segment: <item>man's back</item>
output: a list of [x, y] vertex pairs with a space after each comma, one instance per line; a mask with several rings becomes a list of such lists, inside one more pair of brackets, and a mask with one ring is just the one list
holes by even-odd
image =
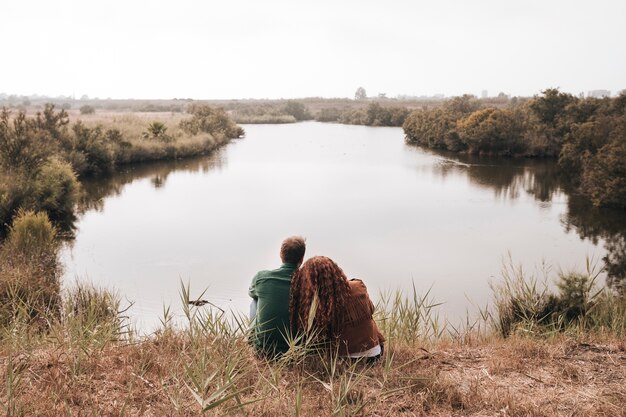
[[297, 267], [297, 264], [285, 263], [276, 270], [258, 272], [253, 279], [248, 294], [257, 301], [257, 311], [255, 321], [255, 332], [253, 339], [257, 349], [271, 355], [278, 353], [285, 353], [288, 349], [288, 344], [285, 338], [290, 329], [289, 318], [289, 294], [291, 278]]

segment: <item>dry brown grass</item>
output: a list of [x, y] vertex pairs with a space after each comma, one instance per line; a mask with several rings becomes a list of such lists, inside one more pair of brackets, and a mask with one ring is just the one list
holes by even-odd
[[[181, 299], [187, 324], [175, 328], [168, 310], [164, 311], [163, 326], [150, 336], [138, 339], [117, 319], [97, 308], [112, 298], [99, 291], [75, 292], [65, 297], [61, 320], [51, 322], [46, 332], [29, 331], [17, 321], [0, 331], [0, 409], [4, 415], [185, 416], [200, 415], [299, 416], [626, 416], [626, 344], [621, 331], [590, 330], [583, 332], [576, 326], [562, 332], [520, 333], [504, 338], [494, 331], [444, 337], [432, 317], [429, 297], [397, 297], [380, 307], [379, 324], [389, 342], [382, 360], [374, 366], [340, 360], [324, 354], [307, 353], [297, 346], [280, 360], [270, 361], [258, 358], [249, 344], [246, 319], [213, 308], [189, 306], [189, 287], [181, 284]], [[81, 313], [76, 314], [76, 296], [80, 294]]]
[[150, 123], [154, 121], [165, 123], [169, 134], [178, 139], [184, 139], [191, 135], [185, 134], [179, 126], [180, 122], [184, 119], [190, 118], [190, 114], [182, 113], [158, 112], [118, 112], [101, 110], [93, 114], [85, 115], [81, 115], [79, 111], [75, 110], [71, 110], [67, 112], [71, 121], [80, 121], [89, 127], [94, 127], [101, 125], [108, 129], [117, 129], [121, 132], [123, 137], [131, 141], [139, 141]]
[[[189, 390], [191, 369], [203, 350], [210, 360], [204, 364], [207, 376], [231, 361], [233, 355], [242, 355], [237, 363], [236, 386], [241, 392], [206, 415], [249, 415], [260, 416], [297, 415], [297, 399], [300, 398], [299, 415], [310, 416], [349, 415], [394, 416], [495, 416], [626, 416], [626, 353], [624, 341], [608, 337], [591, 343], [564, 338], [551, 341], [515, 338], [486, 341], [469, 346], [448, 343], [445, 348], [426, 351], [418, 347], [394, 346], [381, 364], [368, 368], [362, 365], [338, 367], [333, 375], [315, 360], [305, 365], [283, 365], [256, 358], [243, 339], [203, 339], [200, 345], [183, 332], [167, 331], [137, 343], [110, 342], [103, 350], [89, 353], [80, 368], [76, 368], [74, 352], [66, 346], [43, 346], [28, 353], [16, 354], [6, 350], [0, 353], [0, 376], [6, 381], [9, 367], [19, 372], [16, 408], [28, 415], [54, 416], [61, 415], [108, 415], [183, 416], [200, 414], [200, 406]], [[208, 382], [207, 393], [225, 381], [220, 377]], [[7, 384], [3, 383], [0, 395], [7, 399]]]

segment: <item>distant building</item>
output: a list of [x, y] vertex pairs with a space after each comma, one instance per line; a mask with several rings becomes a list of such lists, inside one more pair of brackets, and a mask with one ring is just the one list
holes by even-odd
[[587, 97], [596, 98], [610, 97], [611, 95], [610, 90], [599, 89], [597, 90], [592, 90], [587, 92]]
[[488, 98], [488, 90], [484, 89], [486, 90], [482, 90], [481, 97], [481, 98], [486, 99], [484, 98]]
[[385, 99], [387, 98], [386, 93], [379, 93], [378, 96], [379, 99]]

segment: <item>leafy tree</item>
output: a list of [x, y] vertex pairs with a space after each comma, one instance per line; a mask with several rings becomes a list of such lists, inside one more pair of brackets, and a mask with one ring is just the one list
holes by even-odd
[[444, 109], [448, 112], [455, 114], [457, 118], [458, 117], [470, 114], [475, 111], [479, 110], [481, 107], [481, 103], [475, 96], [466, 94], [462, 96], [455, 97], [448, 101], [444, 105]]
[[366, 110], [367, 119], [366, 124], [370, 126], [402, 126], [409, 112], [405, 107], [387, 107], [383, 106], [378, 103], [370, 103]]
[[324, 122], [334, 122], [338, 121], [341, 115], [341, 110], [334, 107], [329, 108], [322, 108], [315, 118], [317, 121]]
[[24, 112], [19, 112], [15, 118], [11, 119], [10, 113], [5, 107], [0, 113], [0, 166], [7, 171], [19, 171], [26, 174], [34, 174], [52, 152], [51, 147], [51, 143], [46, 136], [32, 119], [27, 119]]
[[562, 93], [556, 88], [552, 88], [542, 91], [543, 96], [537, 97], [537, 96], [530, 102], [529, 107], [540, 122], [550, 126], [555, 127], [559, 117], [563, 115], [566, 108], [569, 104], [576, 100], [571, 94], [566, 93]]
[[457, 122], [459, 136], [462, 142], [466, 144], [470, 153], [483, 153], [503, 155], [514, 155], [522, 153], [525, 149], [524, 144], [521, 139], [523, 131], [523, 127], [514, 116], [513, 111], [491, 108], [476, 111]]
[[464, 150], [467, 147], [460, 141], [456, 127], [456, 116], [440, 108], [430, 110], [426, 109], [418, 110], [411, 113], [404, 122], [403, 127], [406, 137], [407, 142], [438, 149], [448, 149], [456, 151]]
[[362, 87], [358, 87], [355, 93], [355, 100], [363, 100], [367, 99], [367, 97], [366, 90]]
[[367, 125], [367, 121], [368, 122], [366, 113], [361, 109], [354, 109], [343, 112], [338, 120], [340, 124], [341, 123], [346, 124], [363, 125]]
[[609, 143], [603, 146], [594, 154], [588, 152], [583, 158], [580, 190], [590, 198], [595, 205], [608, 205], [626, 208], [626, 116], [622, 116], [618, 124], [610, 133]]
[[79, 110], [81, 115], [85, 115], [94, 114], [95, 112], [95, 108], [92, 106], [88, 105], [84, 105], [79, 108]]
[[293, 116], [297, 121], [310, 120], [312, 117], [305, 105], [297, 101], [289, 100], [286, 104], [283, 109], [284, 113]]
[[74, 142], [72, 152], [72, 162], [76, 170], [82, 174], [88, 176], [95, 176], [110, 172], [113, 168], [115, 164], [115, 158], [114, 147], [105, 131], [99, 126], [92, 128], [87, 127], [79, 121], [73, 126]]

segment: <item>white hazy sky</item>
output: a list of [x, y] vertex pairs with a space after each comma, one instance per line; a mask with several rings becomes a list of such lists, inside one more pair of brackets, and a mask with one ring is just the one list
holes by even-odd
[[364, 86], [370, 96], [384, 91], [388, 96], [479, 93], [485, 88], [492, 96], [501, 91], [515, 95], [533, 95], [550, 86], [574, 93], [596, 89], [608, 89], [614, 94], [626, 86], [626, 0], [428, 0], [287, 1], [279, 0], [122, 0], [0, 0], [0, 38], [3, 44], [0, 65], [0, 92], [19, 94], [73, 95], [106, 98], [179, 98], [212, 99], [237, 98], [352, 97], [357, 87]]

